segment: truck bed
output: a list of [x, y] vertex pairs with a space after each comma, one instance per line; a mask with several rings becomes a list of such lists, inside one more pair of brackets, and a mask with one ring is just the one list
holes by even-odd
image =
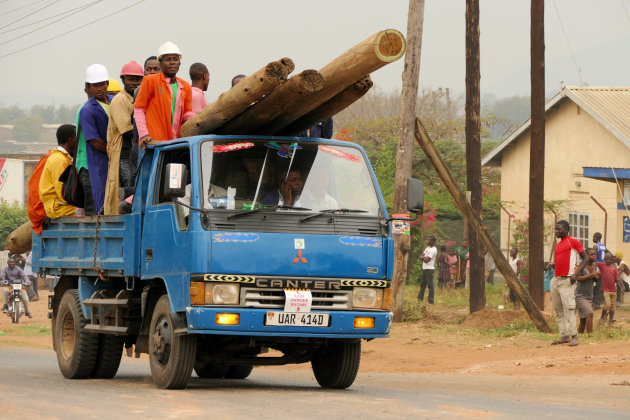
[[141, 230], [140, 221], [140, 216], [136, 214], [118, 216], [66, 217], [54, 220], [40, 235], [33, 234], [33, 271], [42, 273], [46, 275], [55, 275], [96, 276], [100, 272], [109, 277], [138, 276], [140, 271], [139, 260]]

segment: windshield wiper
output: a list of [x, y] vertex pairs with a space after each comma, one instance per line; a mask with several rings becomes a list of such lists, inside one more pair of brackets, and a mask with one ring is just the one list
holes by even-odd
[[318, 213], [310, 215], [300, 219], [300, 222], [304, 222], [311, 219], [315, 218], [319, 216], [331, 213], [339, 213], [343, 214], [354, 213], [367, 213], [367, 211], [358, 209], [338, 208], [340, 209], [330, 209], [322, 210]]
[[236, 217], [240, 216], [259, 212], [262, 210], [275, 210], [279, 209], [286, 210], [293, 210], [308, 211], [312, 209], [302, 207], [298, 207], [285, 205], [274, 205], [272, 206], [265, 206], [254, 209], [244, 211], [232, 214], [226, 217], [227, 220], [230, 220]]

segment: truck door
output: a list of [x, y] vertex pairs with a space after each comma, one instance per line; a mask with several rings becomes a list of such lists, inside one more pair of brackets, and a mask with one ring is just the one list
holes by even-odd
[[142, 253], [142, 260], [141, 271], [143, 279], [158, 278], [164, 279], [171, 301], [175, 308], [183, 308], [185, 304], [185, 290], [187, 290], [188, 269], [190, 260], [191, 238], [189, 227], [190, 211], [186, 208], [173, 202], [164, 196], [164, 186], [167, 179], [165, 168], [168, 163], [181, 163], [186, 165], [189, 176], [186, 182], [186, 196], [179, 200], [190, 205], [192, 193], [190, 155], [189, 146], [176, 145], [171, 148], [160, 150], [158, 157], [158, 165], [155, 173], [156, 177], [149, 187], [152, 191], [149, 195], [143, 224]]

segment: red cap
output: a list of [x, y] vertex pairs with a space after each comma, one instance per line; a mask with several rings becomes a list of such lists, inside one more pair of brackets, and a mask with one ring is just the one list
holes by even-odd
[[122, 68], [120, 76], [126, 75], [137, 76], [144, 76], [144, 72], [142, 67], [135, 61], [130, 61], [129, 63], [125, 64]]

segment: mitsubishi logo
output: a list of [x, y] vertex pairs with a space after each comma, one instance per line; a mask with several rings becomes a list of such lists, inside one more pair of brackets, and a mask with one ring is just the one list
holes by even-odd
[[302, 258], [303, 253], [301, 249], [298, 249], [297, 252], [297, 257], [293, 259], [292, 263], [308, 263], [307, 259], [303, 257]]

